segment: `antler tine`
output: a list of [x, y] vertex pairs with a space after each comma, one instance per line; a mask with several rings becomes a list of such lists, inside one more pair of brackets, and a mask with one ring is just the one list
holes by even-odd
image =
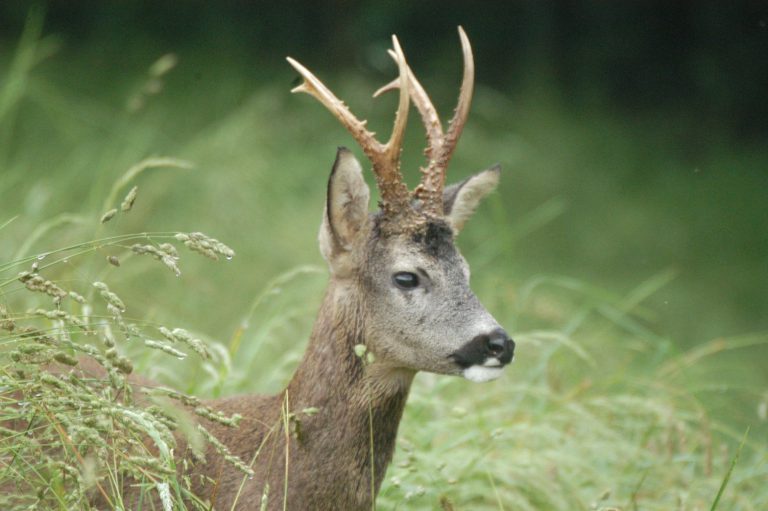
[[361, 121], [352, 114], [344, 103], [340, 100], [312, 73], [301, 64], [292, 58], [287, 56], [287, 60], [302, 77], [304, 82], [290, 91], [294, 93], [303, 92], [313, 96], [333, 114], [352, 135], [370, 159], [374, 160], [384, 151], [384, 147], [374, 138], [374, 134], [365, 128], [366, 121]]
[[[436, 145], [435, 140], [430, 140], [431, 151], [428, 151], [430, 158], [427, 168], [422, 170], [422, 181], [415, 191], [415, 195], [423, 200], [425, 211], [441, 217], [443, 213], [443, 193], [447, 167], [462, 131], [468, 115], [473, 91], [474, 75], [474, 62], [470, 43], [463, 29], [460, 25], [458, 29], [461, 42], [464, 64], [464, 72], [459, 97], [454, 115], [449, 124], [447, 133], [440, 138], [440, 143]], [[427, 113], [434, 112], [434, 108], [418, 82], [413, 77], [412, 92], [420, 90], [424, 98], [414, 99], [422, 114], [429, 136], [431, 126]]]
[[450, 122], [448, 130], [445, 139], [445, 149], [446, 154], [444, 156], [446, 165], [457, 143], [466, 122], [470, 108], [473, 93], [474, 83], [474, 62], [472, 50], [468, 37], [460, 25], [458, 29], [461, 42], [464, 64], [464, 69], [463, 78], [458, 101], [454, 116]]
[[388, 153], [390, 160], [396, 168], [399, 167], [399, 161], [400, 153], [408, 116], [410, 97], [408, 91], [408, 81], [409, 69], [402, 49], [396, 36], [392, 35], [393, 49], [392, 54], [398, 66], [399, 75], [397, 80], [401, 91], [392, 134], [386, 145], [386, 149]]
[[[408, 69], [408, 75], [411, 99], [421, 115], [423, 123], [427, 132], [428, 146], [426, 149], [426, 155], [430, 159], [438, 152], [442, 144], [443, 136], [442, 126], [437, 112], [428, 96], [420, 83], [416, 78], [409, 66]], [[373, 97], [377, 97], [382, 94], [401, 88], [400, 83], [400, 76], [398, 78], [383, 86], [374, 93]], [[393, 59], [397, 59], [395, 52], [391, 50], [388, 52]]]
[[[414, 192], [414, 196], [422, 200], [426, 211], [438, 216], [443, 214], [442, 197], [447, 166], [461, 134], [468, 115], [473, 91], [474, 73], [474, 63], [470, 43], [462, 27], [458, 27], [464, 60], [464, 73], [458, 101], [454, 116], [449, 124], [448, 132], [444, 134], [439, 116], [430, 98], [410, 68], [408, 68], [408, 82], [411, 98], [420, 113], [426, 132], [428, 143], [425, 153], [429, 161], [426, 167], [421, 167], [422, 177], [421, 183]], [[377, 90], [373, 97], [402, 87], [399, 78]], [[390, 50], [392, 58], [397, 59], [396, 54]]]
[[389, 213], [395, 213], [409, 202], [408, 190], [402, 178], [399, 161], [404, 132], [406, 127], [410, 98], [408, 91], [408, 69], [403, 52], [396, 37], [393, 36], [394, 55], [399, 69], [399, 85], [401, 89], [399, 102], [392, 133], [387, 144], [381, 144], [365, 126], [367, 121], [361, 121], [352, 114], [346, 105], [333, 94], [326, 86], [301, 64], [288, 56], [288, 61], [303, 78], [303, 83], [292, 90], [292, 92], [304, 92], [310, 94], [323, 104], [344, 126], [356, 140], [372, 163], [378, 186], [381, 193], [383, 210]]

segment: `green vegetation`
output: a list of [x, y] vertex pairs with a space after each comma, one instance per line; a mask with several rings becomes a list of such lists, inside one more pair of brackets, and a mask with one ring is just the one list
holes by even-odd
[[[378, 509], [571, 510], [764, 509], [768, 507], [767, 334], [755, 319], [765, 308], [765, 209], [759, 175], [768, 165], [766, 148], [733, 142], [729, 133], [716, 133], [692, 162], [673, 141], [688, 125], [684, 117], [625, 119], [600, 108], [572, 112], [546, 92], [506, 94], [481, 86], [450, 173], [453, 181], [498, 160], [505, 168], [500, 191], [485, 203], [458, 240], [472, 267], [474, 291], [518, 341], [518, 357], [501, 380], [482, 385], [426, 374], [417, 377], [401, 428], [397, 453], [380, 495]], [[43, 36], [39, 18], [32, 18], [16, 51], [0, 56], [0, 390], [32, 389], [44, 396], [37, 408], [75, 391], [103, 399], [92, 403], [98, 413], [121, 387], [128, 363], [140, 374], [183, 392], [205, 397], [280, 390], [301, 354], [327, 277], [314, 242], [336, 144], [351, 144], [347, 136], [322, 109], [305, 98], [289, 95], [289, 68], [274, 70], [274, 82], [252, 84], [246, 74], [209, 54], [181, 57], [157, 54], [155, 61], [100, 64], [94, 53], [62, 50], [55, 37]], [[25, 478], [41, 508], [85, 506], [81, 496], [66, 492], [73, 477], [94, 489], [94, 467], [65, 449], [70, 440], [116, 452], [146, 432], [158, 447], [169, 441], [163, 415], [110, 417], [115, 445], [103, 445], [103, 423], [90, 423], [63, 403], [42, 434], [69, 455], [61, 464], [39, 456], [41, 445], [0, 429], [0, 485]], [[387, 129], [394, 99], [368, 100], [377, 83], [317, 69], [379, 132]], [[112, 377], [87, 391], [81, 381], [52, 380], [35, 369], [51, 358], [64, 362], [95, 349]], [[200, 231], [226, 242], [238, 254], [230, 261], [220, 245], [218, 265], [190, 253], [176, 234]], [[129, 473], [174, 479], [160, 449], [159, 465], [137, 457], [109, 465], [105, 488]], [[422, 135], [413, 122], [404, 159], [413, 178], [421, 156]], [[161, 325], [180, 326], [192, 335], [162, 340]], [[0, 401], [0, 421], [15, 418], [19, 408]], [[184, 492], [184, 482], [166, 488], [171, 499]], [[10, 459], [33, 463], [19, 469]]]

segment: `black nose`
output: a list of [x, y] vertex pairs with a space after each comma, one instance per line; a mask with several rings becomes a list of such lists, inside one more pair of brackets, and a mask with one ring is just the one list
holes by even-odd
[[[475, 365], [485, 365], [490, 367], [508, 364], [512, 360], [514, 352], [514, 343], [503, 329], [499, 328], [486, 334], [482, 334], [477, 336], [465, 344], [458, 350], [449, 356], [461, 367], [466, 368]], [[494, 362], [498, 359], [498, 363]]]
[[513, 359], [515, 343], [514, 342], [503, 329], [497, 329], [486, 336], [485, 345], [486, 354], [491, 357], [495, 357], [503, 364], [509, 363]]

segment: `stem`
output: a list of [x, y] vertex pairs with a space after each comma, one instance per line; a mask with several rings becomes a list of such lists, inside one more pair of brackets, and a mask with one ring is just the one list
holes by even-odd
[[285, 440], [285, 467], [284, 484], [283, 507], [283, 511], [287, 511], [288, 482], [289, 464], [290, 429], [289, 406], [289, 399], [287, 388], [284, 395], [283, 408], [283, 416]]
[[375, 511], [375, 470], [374, 449], [373, 426], [372, 399], [372, 394], [370, 386], [370, 382], [366, 379], [366, 387], [368, 395], [369, 432], [369, 449], [370, 455], [371, 477], [371, 510]]

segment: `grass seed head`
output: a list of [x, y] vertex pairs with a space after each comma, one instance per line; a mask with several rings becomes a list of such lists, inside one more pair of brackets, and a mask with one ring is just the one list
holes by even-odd
[[15, 330], [16, 326], [15, 322], [11, 319], [8, 313], [6, 308], [0, 304], [0, 330], [5, 330], [9, 332], [13, 332]]
[[100, 220], [101, 223], [103, 224], [109, 221], [114, 218], [118, 211], [116, 208], [113, 208], [103, 214]]
[[254, 476], [254, 471], [248, 466], [238, 457], [233, 455], [226, 446], [222, 443], [204, 427], [198, 424], [198, 430], [202, 433], [205, 438], [226, 461], [242, 472], [250, 476]]
[[53, 355], [53, 359], [57, 362], [59, 362], [65, 365], [72, 366], [77, 366], [77, 359], [68, 353], [64, 353], [63, 351], [58, 351]]
[[144, 343], [148, 348], [156, 349], [171, 355], [177, 358], [182, 359], [186, 358], [187, 354], [181, 351], [180, 351], [166, 343], [159, 341], [149, 339], [145, 339]]
[[179, 328], [175, 328], [171, 333], [176, 340], [186, 344], [194, 351], [204, 359], [210, 359], [211, 355], [205, 343], [201, 340], [190, 335], [186, 330]]
[[175, 236], [177, 240], [181, 241], [191, 250], [201, 254], [213, 260], [218, 260], [220, 255], [229, 260], [235, 256], [235, 251], [223, 243], [200, 232], [193, 232], [191, 233], [177, 233]]
[[[131, 246], [131, 250], [135, 253], [141, 255], [148, 255], [162, 262], [167, 267], [173, 271], [176, 276], [180, 276], [181, 272], [178, 266], [178, 255], [175, 249], [171, 245], [167, 243], [157, 247], [149, 244], [135, 244]], [[172, 251], [167, 251], [164, 247], [172, 247]]]
[[175, 258], [179, 258], [176, 248], [173, 244], [169, 243], [161, 243], [158, 248], [167, 254]]
[[115, 316], [115, 310], [120, 313], [125, 312], [126, 308], [124, 303], [115, 293], [111, 292], [106, 284], [102, 282], [93, 282], [93, 287], [99, 290], [102, 297], [108, 304], [108, 308]]
[[26, 271], [19, 273], [18, 280], [23, 283], [24, 283], [28, 290], [44, 293], [54, 298], [54, 300], [60, 300], [68, 295], [68, 293], [60, 287], [51, 281], [44, 278], [38, 274]]
[[123, 212], [127, 212], [131, 210], [133, 206], [137, 196], [138, 186], [134, 186], [128, 193], [124, 199], [121, 204], [121, 209]]
[[78, 293], [74, 291], [69, 291], [68, 296], [76, 302], [82, 305], [86, 304], [87, 302], [85, 298], [81, 295]]
[[119, 356], [113, 361], [114, 366], [122, 373], [128, 375], [132, 373], [134, 369], [133, 364], [130, 359], [125, 357]]

